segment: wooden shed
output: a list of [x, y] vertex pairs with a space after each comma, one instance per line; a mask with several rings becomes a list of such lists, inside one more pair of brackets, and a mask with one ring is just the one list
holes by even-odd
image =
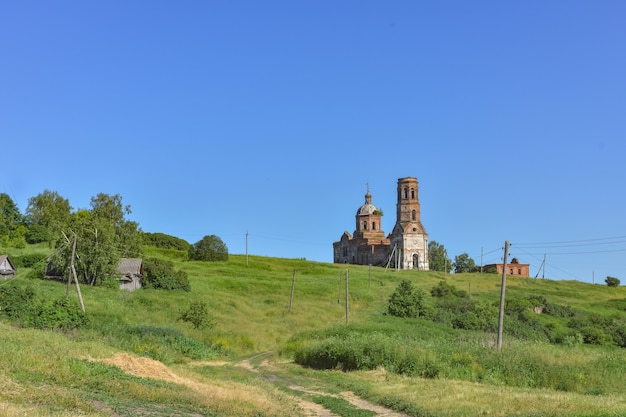
[[14, 276], [16, 269], [10, 260], [10, 258], [6, 255], [0, 255], [0, 279], [5, 278], [10, 278]]
[[118, 267], [118, 271], [121, 275], [119, 279], [120, 289], [131, 291], [142, 288], [141, 279], [143, 275], [143, 266], [141, 258], [121, 258]]

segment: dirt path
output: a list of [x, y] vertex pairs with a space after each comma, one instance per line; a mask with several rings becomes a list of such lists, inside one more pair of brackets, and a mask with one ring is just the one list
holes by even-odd
[[[350, 392], [343, 392], [338, 395], [308, 389], [304, 387], [297, 385], [288, 384], [287, 387], [292, 390], [309, 394], [338, 398], [344, 399], [356, 408], [371, 411], [380, 417], [411, 417], [411, 416], [374, 404], [363, 399]], [[262, 361], [258, 366], [254, 366], [254, 361], [262, 357], [269, 356], [275, 352], [270, 351], [258, 354], [236, 363], [235, 366], [239, 366], [256, 373], [260, 373], [260, 368], [267, 367], [266, 362]], [[314, 413], [306, 416], [315, 417], [332, 417], [337, 415], [332, 413], [320, 405], [303, 400], [299, 400], [301, 407], [306, 410]], [[270, 382], [276, 381], [281, 379], [275, 375], [271, 375], [264, 378]]]
[[[270, 351], [258, 354], [236, 363], [234, 365], [258, 374], [266, 381], [270, 383], [280, 383], [292, 391], [321, 396], [340, 398], [348, 402], [355, 408], [372, 411], [381, 417], [411, 417], [369, 402], [360, 398], [351, 392], [344, 392], [337, 394], [311, 390], [299, 385], [291, 384], [290, 381], [273, 374], [267, 360], [256, 363], [260, 358], [269, 356], [275, 352]], [[160, 362], [147, 358], [134, 357], [127, 354], [119, 354], [112, 358], [102, 361], [115, 366], [132, 375], [167, 381], [187, 386], [203, 392], [210, 392], [212, 396], [226, 395], [221, 388], [178, 376], [170, 369]], [[291, 396], [297, 402], [305, 417], [340, 417], [319, 404], [307, 400], [298, 395]], [[208, 362], [196, 363], [197, 366], [225, 366], [227, 362], [212, 363]]]

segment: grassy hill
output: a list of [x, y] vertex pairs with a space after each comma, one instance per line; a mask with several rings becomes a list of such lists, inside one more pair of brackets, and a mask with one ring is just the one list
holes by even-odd
[[[466, 292], [476, 302], [496, 306], [500, 295], [500, 276], [489, 274], [445, 274], [437, 272], [387, 270], [373, 267], [317, 263], [304, 260], [231, 255], [227, 262], [183, 262], [170, 251], [166, 253], [177, 268], [188, 273], [192, 291], [139, 290], [131, 293], [109, 288], [81, 286], [88, 323], [77, 329], [47, 330], [33, 328], [18, 320], [9, 320], [0, 308], [0, 415], [7, 416], [367, 416], [382, 415], [381, 406], [398, 416], [626, 416], [626, 351], [603, 339], [593, 340], [594, 330], [607, 323], [593, 320], [612, 320], [611, 329], [626, 331], [626, 289], [572, 282], [516, 278], [507, 279], [507, 302], [542, 296], [552, 305], [575, 313], [574, 317], [523, 312], [521, 321], [504, 322], [520, 328], [515, 334], [505, 334], [503, 349], [497, 352], [494, 333], [458, 329], [441, 320], [396, 318], [386, 314], [389, 297], [404, 279], [426, 293], [426, 302], [434, 312], [437, 308], [429, 290], [443, 282]], [[65, 284], [34, 279], [28, 269], [22, 269], [14, 280], [0, 281], [0, 288], [30, 289], [41, 306], [66, 297]], [[196, 329], [179, 317], [194, 301], [207, 304], [212, 326]], [[574, 338], [568, 324], [582, 316], [585, 326]], [[165, 252], [146, 247], [145, 256], [166, 257]], [[555, 343], [545, 333], [570, 335]], [[298, 365], [293, 359], [320, 364], [309, 368]], [[69, 299], [76, 304], [76, 290], [72, 288]], [[25, 249], [46, 252], [43, 247]], [[336, 364], [327, 370], [323, 364]]]

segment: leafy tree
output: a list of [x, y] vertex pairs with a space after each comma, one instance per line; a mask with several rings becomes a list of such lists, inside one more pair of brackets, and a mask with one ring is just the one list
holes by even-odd
[[450, 272], [452, 268], [453, 264], [447, 254], [447, 252], [444, 246], [433, 240], [428, 242], [429, 258], [429, 269], [433, 271], [441, 271]]
[[57, 245], [58, 249], [52, 257], [52, 264], [58, 271], [68, 271], [70, 266], [73, 238], [76, 234], [76, 249], [75, 266], [80, 280], [91, 285], [101, 285], [105, 280], [115, 278], [119, 262], [122, 257], [136, 257], [140, 255], [141, 239], [137, 223], [125, 220], [124, 215], [130, 213], [130, 206], [122, 207], [120, 195], [110, 196], [103, 194], [99, 194], [91, 200], [92, 210], [79, 210], [71, 215], [67, 231], [59, 241]]
[[207, 236], [204, 236], [200, 241], [196, 242], [190, 250], [189, 258], [193, 260], [210, 261], [224, 261], [228, 260], [228, 251], [227, 247], [219, 237], [215, 235], [211, 235]]
[[[0, 242], [5, 246], [9, 246], [14, 245], [15, 242], [19, 240], [19, 236], [16, 235], [18, 228], [21, 224], [23, 219], [21, 214], [16, 204], [7, 193], [0, 193]], [[23, 239], [24, 233], [21, 233]]]
[[36, 241], [46, 241], [51, 244], [61, 236], [61, 232], [67, 225], [70, 219], [72, 208], [68, 200], [59, 195], [56, 191], [51, 191], [46, 189], [41, 193], [29, 199], [25, 217], [30, 229], [28, 241], [34, 243], [39, 243]]
[[456, 256], [454, 262], [454, 269], [455, 273], [476, 272], [477, 268], [474, 261], [467, 253], [463, 253], [463, 254]]
[[409, 280], [403, 280], [391, 295], [388, 304], [388, 313], [393, 316], [409, 318], [425, 317], [428, 310], [424, 302], [425, 294], [423, 290], [415, 290]]
[[132, 214], [130, 205], [122, 206], [122, 197], [118, 194], [112, 196], [107, 194], [99, 193], [96, 197], [92, 197], [91, 202], [92, 211], [96, 218], [106, 226], [111, 227], [114, 233], [117, 247], [120, 253], [121, 257], [135, 257], [139, 255], [142, 243], [140, 230], [137, 222], [126, 220], [124, 216]]
[[620, 285], [620, 281], [618, 278], [610, 276], [607, 276], [606, 280], [605, 278], [605, 283], [610, 287], [617, 287]]
[[188, 242], [183, 239], [173, 236], [168, 235], [163, 233], [151, 233], [145, 232], [142, 234], [143, 242], [144, 244], [153, 246], [164, 249], [173, 249], [188, 252], [192, 246]]

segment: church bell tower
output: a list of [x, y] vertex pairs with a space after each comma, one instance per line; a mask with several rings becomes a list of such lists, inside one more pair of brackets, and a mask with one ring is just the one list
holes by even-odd
[[412, 177], [398, 178], [397, 189], [397, 200], [396, 209], [397, 219], [396, 224], [390, 236], [391, 242], [392, 258], [392, 262], [401, 269], [411, 269], [428, 270], [428, 236], [421, 222], [420, 213], [420, 205], [418, 197], [418, 182], [416, 178]]

